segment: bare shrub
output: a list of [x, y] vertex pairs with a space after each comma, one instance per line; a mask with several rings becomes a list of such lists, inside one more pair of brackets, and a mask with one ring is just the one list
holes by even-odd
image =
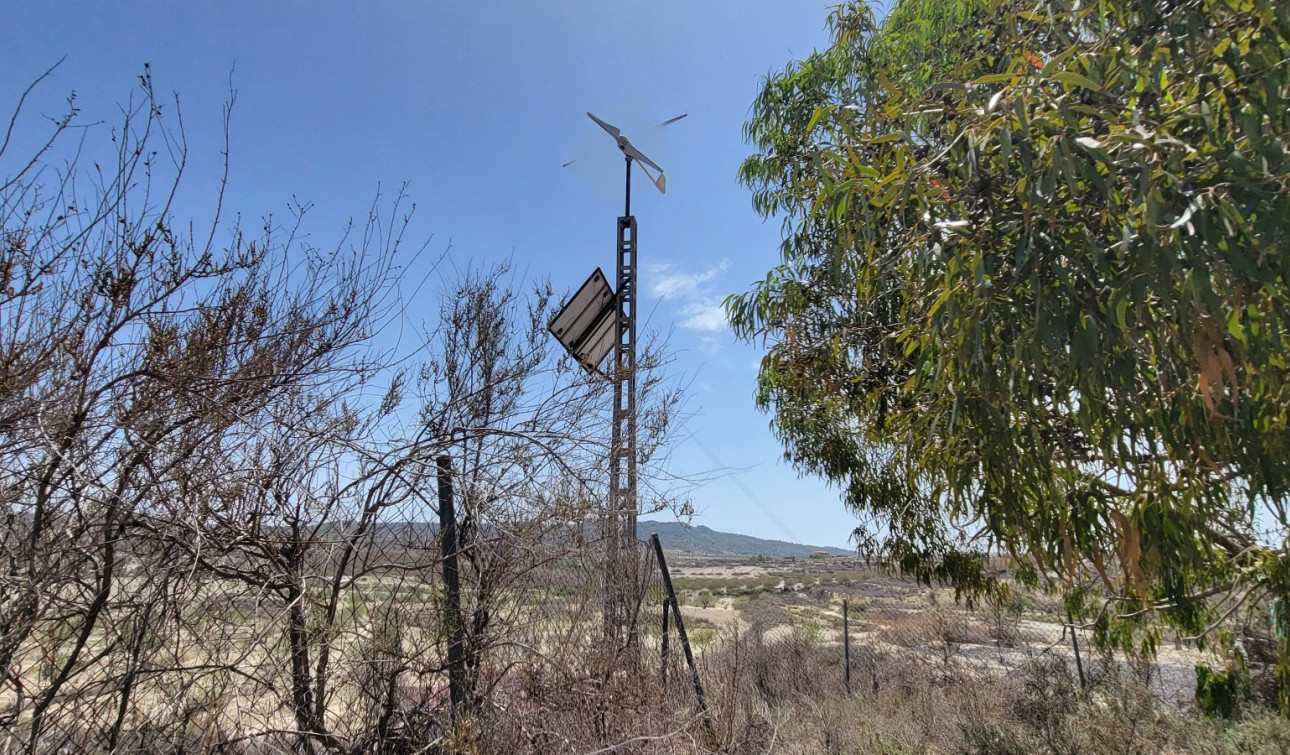
[[[1144, 673], [1123, 664], [1112, 664], [1088, 693], [1080, 690], [1064, 657], [1041, 652], [1011, 671], [978, 669], [963, 664], [928, 663], [928, 656], [900, 650], [882, 651], [862, 642], [852, 646], [854, 696], [844, 692], [841, 648], [792, 632], [768, 641], [763, 626], [756, 622], [741, 632], [726, 628], [700, 658], [712, 712], [711, 727], [697, 741], [706, 751], [811, 753], [972, 752], [980, 753], [1175, 752], [1210, 752], [1220, 734], [1248, 743], [1253, 732], [1267, 729], [1274, 738], [1279, 729], [1262, 720], [1258, 723], [1221, 724], [1157, 703]], [[653, 707], [653, 724], [663, 731], [668, 727]], [[683, 697], [683, 682], [676, 682], [672, 700]]]
[[[328, 250], [295, 235], [307, 207], [300, 206], [286, 228], [269, 221], [259, 235], [220, 225], [218, 198], [208, 234], [173, 218], [171, 206], [186, 161], [181, 128], [167, 127], [147, 74], [110, 142], [113, 158], [83, 192], [81, 165], [42, 171], [76, 112], [55, 122], [49, 143], [8, 173], [0, 187], [0, 613], [0, 748], [25, 752], [156, 750], [395, 752], [484, 741], [482, 722], [495, 721], [525, 673], [588, 696], [596, 721], [614, 717], [622, 647], [606, 648], [599, 638], [604, 481], [610, 413], [604, 382], [561, 359], [545, 329], [556, 299], [549, 284], [521, 292], [506, 267], [465, 271], [424, 328], [403, 323], [403, 275], [418, 259], [401, 251], [405, 212], [378, 199], [365, 221]], [[680, 396], [658, 373], [667, 360], [660, 348], [647, 348], [638, 361], [643, 490], [650, 506], [666, 506], [667, 478], [651, 460], [669, 438]], [[464, 614], [449, 618], [441, 592], [436, 458], [451, 453], [460, 512]], [[453, 723], [443, 695], [448, 626], [464, 629], [468, 703]], [[391, 324], [406, 325], [399, 343], [377, 337]]]
[[1040, 656], [1027, 665], [1019, 676], [1019, 684], [1011, 700], [1012, 711], [1019, 721], [1044, 744], [1048, 751], [1055, 753], [1080, 752], [1079, 739], [1075, 735], [1072, 718], [1079, 703], [1077, 686], [1064, 659], [1048, 656]]
[[990, 627], [974, 619], [965, 612], [950, 608], [912, 611], [883, 616], [884, 625], [881, 634], [885, 641], [901, 647], [933, 649], [944, 663], [959, 655], [964, 645], [993, 645], [995, 641]]

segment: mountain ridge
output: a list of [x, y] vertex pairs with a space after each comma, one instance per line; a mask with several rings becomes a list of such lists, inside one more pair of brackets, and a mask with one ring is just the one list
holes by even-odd
[[681, 522], [668, 522], [652, 520], [637, 520], [637, 536], [643, 540], [657, 533], [665, 549], [669, 550], [702, 555], [724, 555], [780, 557], [808, 557], [821, 550], [835, 556], [855, 556], [855, 551], [832, 547], [807, 545], [784, 541], [763, 539], [751, 536], [717, 531], [703, 525], [688, 525]]

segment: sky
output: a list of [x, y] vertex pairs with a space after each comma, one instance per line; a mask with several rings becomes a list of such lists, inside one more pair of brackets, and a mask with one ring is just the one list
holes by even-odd
[[[286, 215], [292, 201], [312, 203], [307, 229], [317, 243], [335, 242], [350, 219], [363, 220], [379, 188], [388, 201], [404, 184], [416, 210], [406, 236], [461, 268], [508, 262], [524, 277], [550, 279], [558, 289], [574, 291], [598, 265], [613, 279], [616, 218], [622, 211], [622, 154], [584, 112], [589, 111], [618, 127], [667, 173], [667, 195], [660, 195], [636, 173], [631, 206], [639, 227], [640, 303], [644, 326], [670, 334], [676, 377], [688, 385], [688, 419], [671, 454], [671, 472], [705, 482], [689, 491], [697, 526], [807, 544], [845, 546], [856, 523], [829, 486], [791, 470], [752, 397], [761, 348], [734, 341], [719, 307], [725, 296], [746, 290], [778, 262], [780, 223], [757, 216], [735, 170], [750, 151], [740, 131], [765, 75], [826, 45], [829, 1], [705, 0], [494, 2], [81, 2], [0, 0], [6, 33], [0, 51], [0, 106], [7, 117], [28, 84], [66, 55], [66, 59], [29, 99], [17, 138], [31, 137], [45, 127], [38, 116], [59, 114], [71, 92], [93, 139], [111, 130], [147, 63], [158, 93], [178, 93], [189, 157], [178, 215], [210, 218], [224, 151], [222, 110], [233, 92], [225, 215], [258, 227], [260, 217]], [[661, 131], [651, 125], [683, 113], [689, 116]], [[436, 306], [432, 291], [424, 295], [428, 317]], [[17, 169], [4, 157], [0, 176]]]

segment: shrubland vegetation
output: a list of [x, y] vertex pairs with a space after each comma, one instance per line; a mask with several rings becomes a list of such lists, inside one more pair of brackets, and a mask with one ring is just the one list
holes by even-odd
[[[307, 207], [253, 231], [223, 217], [222, 193], [204, 224], [175, 217], [186, 152], [180, 125], [165, 120], [148, 75], [107, 144], [112, 158], [75, 162], [92, 138], [63, 151], [77, 113], [55, 120], [49, 140], [20, 155], [12, 126], [0, 147], [0, 738], [6, 751], [263, 752], [1277, 752], [1290, 748], [1289, 710], [1290, 648], [1270, 625], [1289, 626], [1287, 366], [1290, 199], [1290, 11], [1271, 0], [1129, 0], [1120, 3], [901, 0], [881, 23], [858, 1], [832, 14], [833, 45], [767, 78], [746, 131], [756, 150], [740, 172], [762, 214], [785, 219], [784, 262], [728, 309], [738, 335], [770, 341], [756, 395], [797, 466], [833, 480], [871, 525], [857, 533], [875, 563], [747, 562], [724, 575], [676, 573], [710, 709], [701, 713], [679, 662], [661, 682], [658, 604], [642, 601], [637, 644], [606, 648], [600, 612], [609, 391], [556, 354], [546, 331], [555, 293], [543, 284], [524, 291], [505, 268], [470, 268], [444, 289], [428, 317], [404, 315], [433, 259], [404, 243], [405, 199], [381, 200], [331, 248], [300, 235]], [[639, 361], [646, 489], [652, 502], [667, 493], [650, 459], [665, 452], [679, 402], [654, 348]], [[464, 603], [460, 620], [448, 615], [435, 522], [437, 459], [449, 455], [461, 521]], [[1204, 645], [1193, 710], [1160, 697], [1157, 651], [1187, 660]], [[462, 631], [467, 699], [450, 712], [444, 680], [449, 636]], [[842, 687], [841, 598], [855, 639], [852, 694]], [[1077, 679], [1065, 647], [1071, 636], [1095, 639], [1085, 679]], [[647, 568], [642, 596], [660, 598]]]

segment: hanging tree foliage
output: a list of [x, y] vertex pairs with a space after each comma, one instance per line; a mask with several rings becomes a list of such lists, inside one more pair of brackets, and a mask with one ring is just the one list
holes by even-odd
[[1120, 0], [1116, 2], [903, 0], [880, 27], [862, 2], [842, 7], [832, 17], [833, 45], [767, 79], [745, 132], [758, 151], [740, 169], [759, 212], [785, 221], [782, 264], [726, 306], [739, 336], [768, 343], [756, 394], [796, 466], [840, 483], [848, 506], [870, 519], [858, 534], [909, 571], [972, 589], [986, 582], [979, 555], [987, 544], [1012, 556], [1032, 578], [1100, 588], [1111, 600], [1088, 605], [1104, 640], [1126, 644], [1154, 616], [1204, 637], [1235, 607], [1290, 590], [1287, 505], [1290, 500], [1290, 300], [1290, 8], [1276, 0]]

